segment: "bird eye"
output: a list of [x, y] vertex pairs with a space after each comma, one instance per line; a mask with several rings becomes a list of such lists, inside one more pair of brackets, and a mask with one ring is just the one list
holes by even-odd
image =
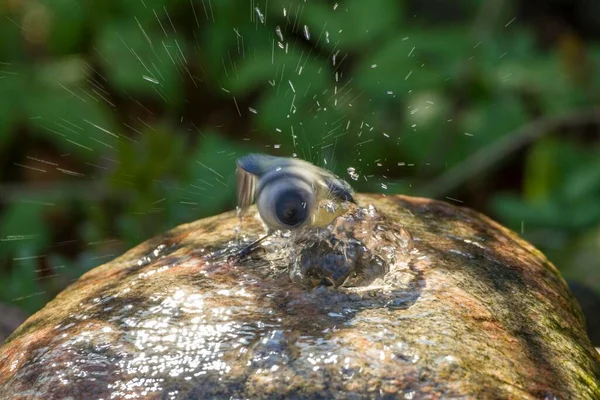
[[270, 181], [258, 192], [257, 205], [259, 213], [264, 222], [271, 230], [288, 229], [294, 229], [299, 227], [308, 222], [314, 210], [316, 202], [314, 190], [308, 183], [301, 179], [290, 178], [289, 174]]

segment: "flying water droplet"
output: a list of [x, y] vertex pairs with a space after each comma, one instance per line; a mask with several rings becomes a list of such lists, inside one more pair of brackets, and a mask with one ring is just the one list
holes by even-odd
[[280, 42], [284, 42], [284, 39], [280, 26], [276, 26], [275, 31], [280, 41]]
[[157, 79], [144, 75], [142, 77], [143, 79], [155, 84], [159, 84], [159, 81]]
[[263, 25], [265, 23], [265, 19], [264, 16], [261, 11], [257, 6], [255, 9], [255, 10], [260, 21]]
[[351, 178], [352, 179], [356, 181], [358, 180], [360, 176], [359, 175], [353, 167], [349, 167], [348, 169], [347, 167], [347, 171]]

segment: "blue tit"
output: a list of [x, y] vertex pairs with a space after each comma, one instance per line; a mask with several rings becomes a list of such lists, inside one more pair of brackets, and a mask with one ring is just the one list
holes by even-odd
[[319, 202], [326, 199], [355, 202], [353, 196], [353, 190], [349, 184], [329, 171], [318, 167], [304, 160], [259, 154], [250, 154], [237, 160], [237, 192], [238, 206], [243, 213], [256, 199], [257, 208], [261, 218], [267, 226], [270, 233], [277, 230], [293, 230], [314, 223]]

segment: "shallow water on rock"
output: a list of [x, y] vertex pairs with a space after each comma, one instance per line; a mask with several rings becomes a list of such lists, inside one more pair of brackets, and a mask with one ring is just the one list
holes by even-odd
[[339, 206], [329, 203], [320, 206], [324, 212], [334, 216], [333, 222], [325, 227], [307, 227], [295, 231], [277, 232], [264, 240], [261, 246], [248, 257], [236, 258], [236, 254], [253, 241], [244, 240], [241, 247], [237, 241], [231, 241], [222, 248], [207, 254], [207, 260], [219, 263], [227, 256], [230, 263], [265, 268], [264, 261], [268, 261], [272, 272], [287, 271], [292, 281], [308, 289], [320, 286], [332, 286], [336, 288], [366, 287], [372, 284], [380, 288], [386, 285], [391, 290], [400, 273], [410, 273], [407, 267], [412, 238], [406, 230], [388, 223], [382, 215], [371, 205], [364, 207], [345, 206], [345, 212], [340, 213]]

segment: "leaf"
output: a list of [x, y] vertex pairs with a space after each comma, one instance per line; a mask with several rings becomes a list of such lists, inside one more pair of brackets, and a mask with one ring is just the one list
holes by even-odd
[[25, 254], [31, 256], [36, 256], [49, 245], [49, 232], [48, 227], [45, 223], [43, 218], [45, 209], [48, 207], [41, 204], [32, 203], [32, 199], [23, 199], [7, 206], [3, 211], [0, 221], [0, 260], [5, 260], [17, 257], [17, 254]]
[[271, 49], [257, 50], [253, 52], [253, 57], [237, 61], [236, 74], [231, 74], [226, 81], [226, 88], [236, 95], [246, 95], [258, 86], [268, 88], [272, 86], [277, 87], [277, 93], [281, 95], [289, 94], [290, 101], [293, 94], [297, 94], [298, 103], [306, 98], [310, 99], [315, 94], [323, 92], [333, 81], [334, 74], [327, 64], [320, 62], [316, 58], [308, 57], [304, 52], [294, 51], [285, 52], [285, 50], [278, 48], [272, 52]]
[[[13, 63], [22, 62], [25, 57], [25, 46], [22, 45], [23, 41], [22, 37], [23, 33], [19, 26], [13, 23], [9, 22], [7, 13], [1, 13], [3, 21], [0, 25], [0, 59], [3, 64], [0, 64], [3, 71], [18, 72], [18, 68], [13, 71], [10, 67]], [[0, 10], [1, 12], [3, 7], [8, 7], [7, 3], [0, 5]], [[1, 78], [4, 74], [0, 74]]]
[[[575, 165], [575, 168], [567, 176], [563, 185], [561, 185], [560, 191], [563, 197], [569, 201], [581, 200], [593, 198], [600, 197], [600, 160], [596, 159], [591, 162], [585, 162], [583, 161]], [[598, 199], [598, 203], [600, 204], [600, 199]]]
[[215, 214], [226, 210], [235, 208], [235, 177], [236, 159], [249, 151], [249, 147], [228, 140], [216, 132], [207, 132], [205, 138], [199, 141], [198, 145], [187, 164], [187, 173], [189, 180], [181, 200], [187, 202], [187, 207], [193, 209], [198, 218]]
[[525, 199], [531, 202], [538, 200], [544, 200], [550, 196], [552, 192], [556, 187], [560, 178], [559, 171], [560, 166], [555, 162], [557, 154], [559, 150], [554, 140], [542, 139], [536, 143], [528, 155], [525, 170], [523, 189], [523, 195]]
[[521, 99], [517, 96], [509, 92], [507, 93], [500, 93], [495, 97], [474, 103], [471, 107], [464, 110], [461, 115], [456, 117], [456, 123], [449, 125], [448, 129], [458, 126], [454, 140], [452, 140], [451, 147], [445, 160], [450, 165], [457, 163], [479, 150], [492, 145], [504, 137], [513, 133], [529, 120]]
[[[256, 51], [262, 51], [269, 48], [273, 45], [274, 27], [266, 27], [259, 23], [255, 10], [250, 7], [243, 9], [248, 12], [241, 12], [240, 3], [236, 0], [225, 0], [206, 2], [199, 2], [195, 0], [192, 11], [200, 26], [197, 31], [198, 47], [201, 53], [203, 69], [212, 77], [209, 83], [217, 84], [222, 80], [228, 79], [228, 75], [235, 76], [235, 65], [236, 59], [252, 58], [252, 54]], [[269, 2], [269, 10], [274, 8], [276, 4]], [[260, 9], [256, 1], [256, 8]], [[266, 12], [263, 8], [262, 13]]]
[[[151, 129], [146, 129], [134, 134], [133, 141], [121, 141], [117, 149], [118, 166], [109, 178], [111, 194], [110, 198], [119, 200], [120, 211], [117, 215], [118, 236], [126, 239], [131, 246], [138, 242], [185, 221], [186, 220], [173, 218], [174, 208], [181, 208], [181, 204], [172, 204], [166, 201], [172, 197], [179, 199], [180, 190], [175, 189], [185, 182], [185, 161], [190, 154], [186, 150], [185, 135], [176, 131], [168, 124], [157, 124]], [[97, 220], [96, 226], [109, 225], [106, 214], [100, 213], [89, 216]], [[95, 226], [89, 226], [89, 235], [99, 236], [92, 230]]]
[[54, 0], [44, 3], [48, 9], [51, 23], [48, 44], [49, 48], [56, 54], [66, 54], [79, 51], [85, 37], [86, 23], [88, 19], [90, 3], [86, 2], [80, 2], [73, 0]]
[[395, 0], [347, 0], [333, 6], [319, 2], [307, 2], [302, 12], [302, 19], [314, 36], [324, 31], [325, 33], [319, 42], [330, 48], [338, 48], [344, 51], [350, 51], [358, 53], [364, 48], [370, 45], [385, 35], [393, 33], [402, 20], [402, 14], [401, 3]]
[[463, 29], [436, 29], [425, 31], [409, 31], [405, 34], [399, 35], [377, 47], [369, 57], [363, 57], [356, 69], [355, 76], [355, 83], [365, 92], [368, 97], [381, 98], [389, 97], [391, 92], [397, 96], [406, 96], [412, 91], [432, 90], [446, 85], [444, 81], [457, 76], [464, 64], [470, 50], [469, 43], [464, 39], [465, 33]]
[[571, 107], [587, 105], [585, 89], [577, 87], [565, 72], [557, 53], [542, 53], [536, 46], [533, 35], [528, 31], [518, 30], [512, 35], [500, 36], [494, 41], [478, 47], [481, 53], [478, 59], [482, 67], [482, 76], [488, 85], [498, 90], [512, 90], [533, 94], [545, 113], [563, 112]]
[[597, 226], [600, 221], [600, 194], [590, 195], [582, 198], [575, 202], [570, 203], [565, 206], [562, 211], [568, 218], [564, 225], [569, 228], [573, 232], [579, 232]]
[[183, 78], [187, 75], [186, 40], [180, 36], [172, 33], [167, 39], [153, 27], [147, 27], [142, 31], [140, 27], [125, 20], [118, 20], [106, 25], [99, 33], [96, 42], [96, 46], [101, 56], [101, 61], [107, 72], [107, 77], [120, 91], [134, 96], [139, 95], [151, 96], [160, 99], [171, 107], [175, 107], [183, 101]]
[[[16, 127], [17, 122], [23, 117], [22, 109], [26, 94], [24, 90], [24, 84], [25, 80], [21, 74], [0, 76], [0, 91], [5, 99], [10, 99], [10, 101], [4, 100], [0, 102], [0, 155], [4, 149], [14, 138], [13, 133]], [[3, 176], [2, 172], [0, 172], [0, 176]], [[18, 68], [13, 69], [18, 70]]]
[[523, 190], [526, 201], [536, 201], [552, 197], [563, 198], [570, 202], [579, 196], [578, 192], [585, 190], [586, 186], [594, 184], [588, 181], [594, 179], [593, 172], [591, 177], [577, 177], [583, 173], [578, 167], [583, 163], [585, 169], [590, 167], [589, 158], [595, 159], [593, 154], [586, 155], [583, 151], [567, 141], [547, 136], [536, 142], [528, 154], [525, 168], [524, 183]]
[[[36, 134], [46, 136], [60, 149], [66, 153], [72, 153], [85, 160], [90, 160], [97, 157], [96, 150], [105, 150], [118, 142], [118, 134], [110, 115], [107, 110], [107, 105], [97, 93], [91, 91], [82, 81], [86, 78], [86, 74], [78, 72], [81, 65], [78, 59], [64, 59], [55, 63], [43, 64], [36, 67], [27, 75], [30, 79], [23, 87], [24, 92], [29, 95], [24, 105], [28, 124]], [[77, 73], [71, 73], [75, 69]]]
[[[129, 16], [133, 20], [129, 22], [133, 25], [137, 25], [138, 21], [146, 30], [148, 28], [157, 22], [156, 15], [163, 19], [163, 24], [168, 24], [168, 17], [166, 17], [164, 10], [170, 11], [183, 4], [186, 8], [190, 7], [190, 1], [180, 0], [154, 0], [132, 1], [125, 1], [113, 0], [122, 10], [120, 16]], [[197, 2], [197, 0], [192, 1]]]
[[[50, 300], [50, 296], [43, 290], [37, 279], [35, 270], [36, 268], [34, 259], [28, 259], [19, 263], [18, 268], [3, 276], [0, 282], [0, 301], [15, 305], [27, 312], [32, 314], [40, 309], [43, 304]], [[22, 252], [18, 256], [26, 257], [30, 253]]]
[[533, 205], [523, 202], [518, 196], [510, 194], [499, 194], [494, 197], [491, 203], [493, 212], [500, 216], [511, 226], [515, 228], [519, 226], [523, 223], [529, 227], [548, 227], [559, 228], [565, 226], [564, 221], [568, 220], [561, 205], [556, 202], [550, 200]]

